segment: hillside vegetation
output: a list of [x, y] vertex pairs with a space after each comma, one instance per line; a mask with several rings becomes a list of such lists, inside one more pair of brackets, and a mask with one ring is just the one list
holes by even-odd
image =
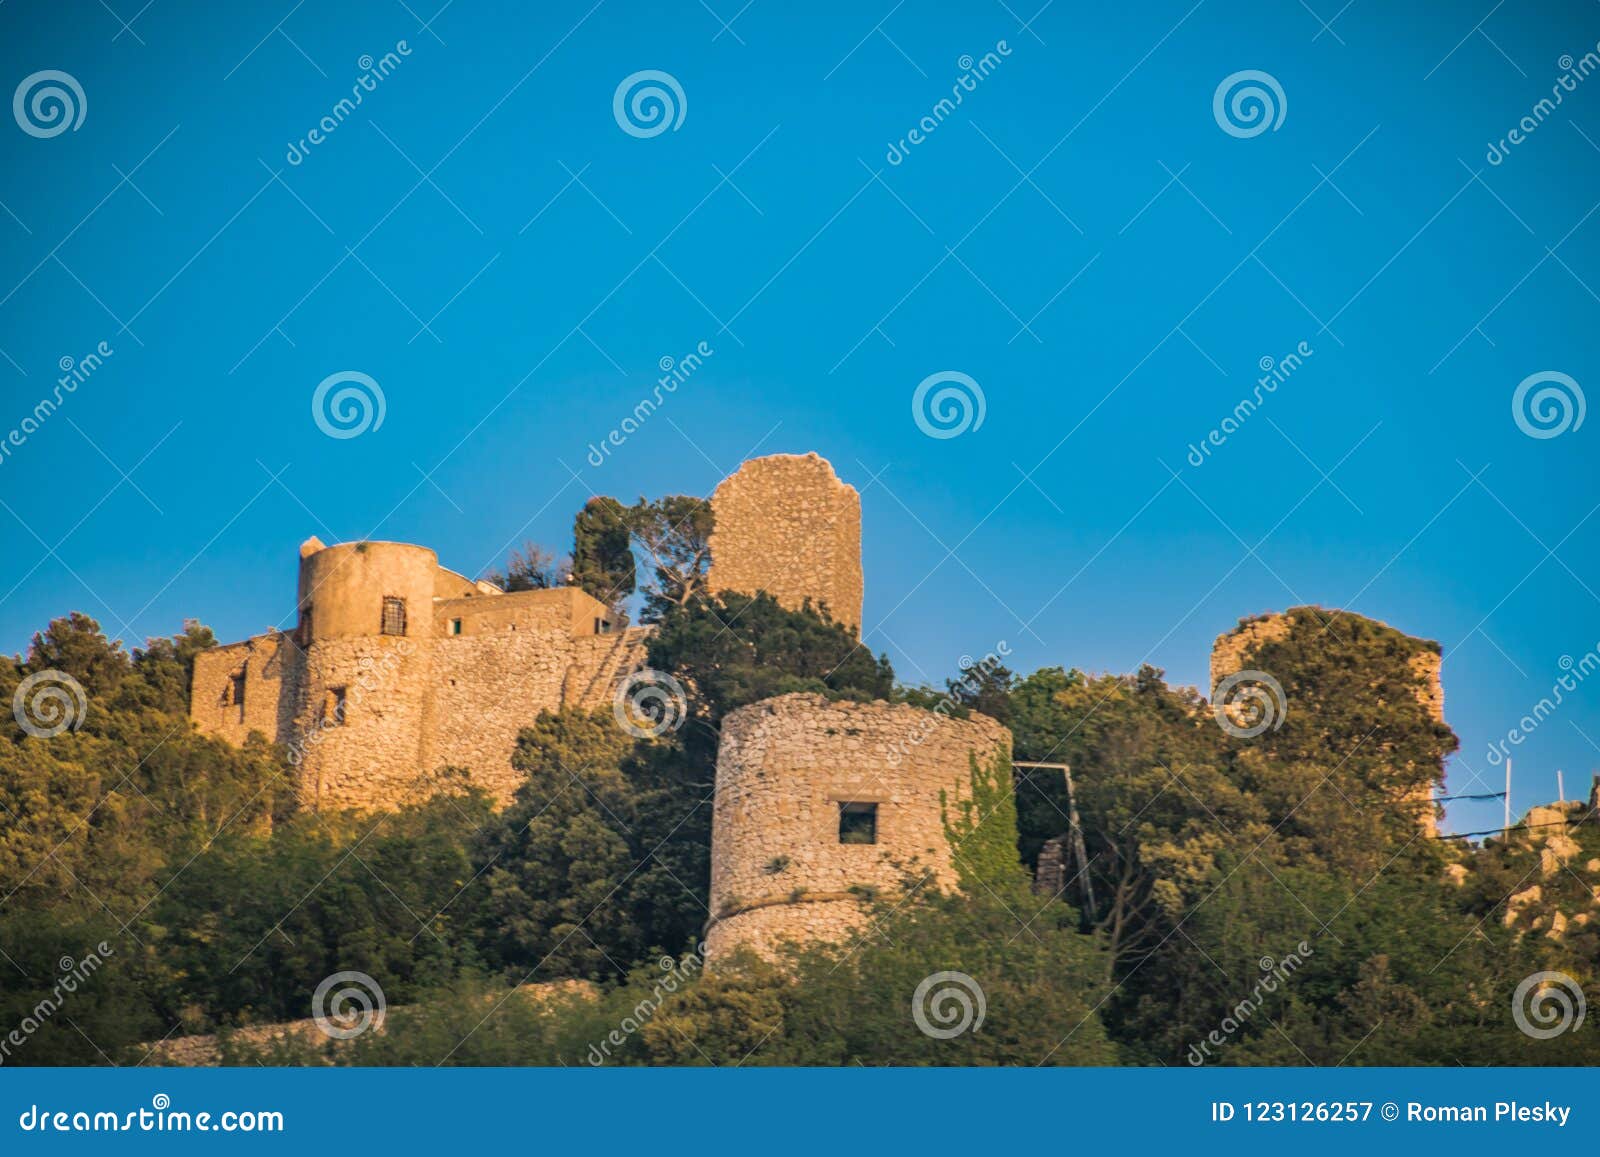
[[[1280, 726], [1246, 739], [1226, 732], [1203, 699], [1149, 667], [1118, 677], [1053, 666], [1022, 678], [993, 665], [938, 689], [897, 687], [891, 668], [825, 616], [733, 594], [658, 604], [649, 662], [678, 676], [691, 695], [685, 726], [660, 740], [633, 740], [604, 712], [530, 717], [513, 760], [526, 779], [511, 806], [497, 812], [455, 769], [421, 769], [441, 785], [430, 800], [384, 815], [318, 814], [298, 809], [286, 754], [260, 737], [240, 749], [199, 735], [186, 720], [189, 670], [213, 636], [198, 624], [127, 654], [82, 614], [52, 621], [18, 660], [0, 659], [0, 701], [36, 671], [65, 671], [87, 694], [80, 728], [42, 739], [0, 714], [0, 1034], [29, 1023], [5, 1064], [135, 1064], [163, 1037], [218, 1032], [231, 1062], [395, 1064], [1600, 1064], [1595, 1022], [1547, 1040], [1520, 1031], [1510, 1005], [1519, 981], [1555, 969], [1595, 992], [1599, 959], [1600, 827], [1575, 809], [1556, 858], [1532, 831], [1479, 848], [1428, 836], [1417, 799], [1438, 782], [1456, 738], [1407, 692], [1415, 641], [1361, 617], [1303, 607], [1252, 659], [1280, 680], [1289, 706]], [[1062, 896], [1036, 895], [1027, 884], [1040, 848], [1069, 829], [1060, 774], [1025, 770], [984, 824], [1016, 825], [959, 894], [870, 899], [872, 933], [853, 944], [808, 947], [775, 964], [747, 958], [707, 976], [692, 956], [707, 914], [711, 793], [719, 722], [728, 710], [795, 689], [991, 714], [1013, 730], [1017, 760], [1070, 763], [1089, 861], [1087, 890], [1074, 867]], [[318, 984], [345, 969], [373, 976], [393, 1011], [385, 1030], [350, 1041], [250, 1046], [234, 1027], [306, 1019]], [[939, 972], [962, 972], [982, 987], [983, 1023], [950, 1039], [924, 1033], [910, 1014], [913, 990]], [[535, 1000], [508, 998], [513, 986], [576, 979], [594, 982]], [[60, 977], [94, 951], [104, 962], [63, 997]]]

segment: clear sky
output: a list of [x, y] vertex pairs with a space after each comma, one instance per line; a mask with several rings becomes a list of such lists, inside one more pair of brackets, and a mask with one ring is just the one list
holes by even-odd
[[[1442, 644], [1448, 717], [1463, 739], [1450, 790], [1497, 790], [1487, 750], [1600, 642], [1599, 418], [1552, 437], [1529, 437], [1514, 418], [1513, 395], [1530, 374], [1567, 374], [1579, 395], [1600, 380], [1600, 78], [1574, 79], [1600, 36], [1594, 3], [1158, 2], [1133, 4], [671, 2], [357, 3], [11, 0], [0, 9], [4, 91], [47, 69], [67, 73], [82, 92], [81, 124], [36, 123], [27, 99], [0, 134], [0, 649], [19, 651], [49, 618], [79, 608], [131, 643], [198, 617], [228, 640], [291, 622], [297, 543], [373, 537], [431, 544], [447, 567], [478, 574], [526, 536], [562, 548], [588, 494], [706, 493], [746, 455], [816, 449], [863, 493], [867, 640], [910, 682], [938, 681], [1005, 641], [1020, 672], [1051, 664], [1124, 672], [1151, 661], [1177, 682], [1204, 683], [1211, 641], [1243, 615], [1310, 602], [1356, 610]], [[1600, 759], [1600, 679], [1591, 680], [1515, 748], [1518, 810], [1554, 797], [1557, 768], [1574, 796]], [[368, 375], [384, 396], [383, 422], [354, 437], [328, 437], [312, 416], [318, 383], [345, 371]], [[912, 415], [918, 383], [945, 372], [968, 375], [983, 397], [983, 422], [954, 437], [928, 437]], [[647, 69], [669, 74], [682, 94], [670, 130], [615, 112], [618, 85]], [[589, 456], [676, 360], [705, 344], [712, 354], [596, 467]], [[1213, 103], [1223, 79], [1251, 69], [1273, 78], [1274, 127], [1258, 132]], [[37, 426], [23, 422], [101, 342], [111, 351]], [[1301, 343], [1308, 353], [1234, 429], [1222, 424]], [[1447, 831], [1498, 823], [1498, 802], [1451, 807]]]

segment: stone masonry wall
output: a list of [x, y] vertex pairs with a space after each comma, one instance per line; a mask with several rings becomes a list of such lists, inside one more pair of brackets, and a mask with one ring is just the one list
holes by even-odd
[[[396, 808], [417, 797], [423, 773], [435, 770], [419, 762], [431, 668], [431, 640], [382, 635], [364, 638], [339, 638], [315, 642], [306, 654], [306, 675], [288, 749], [299, 770], [301, 800], [318, 810], [348, 808]], [[344, 689], [343, 722], [331, 716], [329, 697], [335, 687]]]
[[[272, 633], [198, 655], [189, 713], [200, 731], [240, 744], [254, 730], [285, 746], [298, 772], [301, 801], [314, 808], [393, 809], [433, 791], [435, 771], [446, 765], [460, 768], [503, 805], [523, 779], [510, 765], [518, 734], [544, 710], [607, 708], [620, 682], [644, 663], [649, 628], [595, 631], [611, 619], [606, 608], [576, 588], [498, 594], [480, 590], [432, 563], [432, 553], [398, 544], [375, 544], [366, 551], [309, 544], [303, 554], [301, 595], [312, 607], [315, 639], [303, 650], [292, 634]], [[374, 634], [384, 593], [398, 589], [409, 595], [406, 636]], [[418, 583], [425, 580], [451, 597], [417, 594]], [[246, 677], [243, 707], [235, 700], [237, 673]], [[345, 698], [342, 717], [334, 708], [339, 690]]]
[[[853, 889], [900, 890], [907, 872], [937, 888], [953, 888], [956, 883], [940, 794], [944, 793], [952, 811], [959, 800], [971, 798], [971, 757], [985, 764], [1001, 753], [1009, 759], [1010, 733], [983, 715], [960, 721], [901, 704], [832, 702], [820, 695], [796, 693], [762, 701], [729, 714], [723, 723], [716, 778], [712, 839], [711, 922], [707, 934], [707, 959], [714, 959], [743, 944], [769, 957], [782, 939], [840, 940], [862, 925], [863, 909]], [[877, 804], [877, 843], [844, 845], [838, 837], [842, 802]]]
[[[283, 690], [284, 665], [280, 650], [294, 650], [282, 635], [274, 632], [196, 654], [194, 673], [194, 690], [191, 714], [200, 730], [240, 746], [252, 731], [258, 731], [269, 740], [276, 740], [279, 730], [279, 705]], [[243, 702], [239, 702], [234, 677], [242, 674], [245, 680]]]
[[715, 522], [710, 541], [711, 563], [707, 586], [714, 592], [730, 590], [751, 594], [764, 589], [785, 607], [798, 608], [805, 599], [826, 606], [834, 619], [859, 630], [863, 595], [860, 497], [855, 489], [839, 480], [829, 462], [813, 453], [804, 455], [776, 455], [750, 460], [718, 486], [711, 499]]

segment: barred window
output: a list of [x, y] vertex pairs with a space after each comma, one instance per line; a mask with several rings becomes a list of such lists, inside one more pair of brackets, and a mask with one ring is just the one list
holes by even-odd
[[407, 633], [406, 604], [404, 599], [396, 597], [384, 597], [382, 607], [381, 633], [385, 635], [398, 635], [403, 636]]

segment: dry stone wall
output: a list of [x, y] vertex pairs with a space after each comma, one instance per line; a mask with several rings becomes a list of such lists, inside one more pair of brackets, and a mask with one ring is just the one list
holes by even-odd
[[[723, 722], [716, 777], [712, 840], [711, 919], [706, 954], [712, 961], [743, 945], [770, 956], [782, 940], [841, 940], [863, 924], [862, 889], [896, 893], [909, 876], [937, 888], [954, 888], [957, 879], [945, 830], [945, 817], [971, 796], [971, 759], [984, 764], [1010, 752], [1010, 732], [985, 716], [956, 720], [903, 704], [832, 702], [820, 695], [796, 693], [762, 701], [729, 714]], [[876, 804], [876, 843], [841, 843], [842, 803]]]

